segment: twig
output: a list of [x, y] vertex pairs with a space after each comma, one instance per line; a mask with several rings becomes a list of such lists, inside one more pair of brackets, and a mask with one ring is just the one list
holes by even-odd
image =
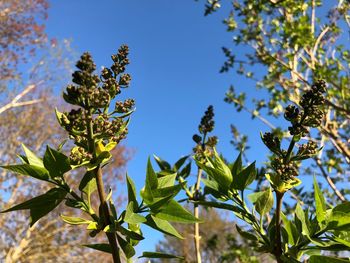
[[312, 5], [311, 3], [312, 8], [311, 15], [311, 34], [314, 34], [315, 30], [315, 0], [312, 0]]
[[37, 99], [21, 102], [17, 102], [21, 99], [28, 93], [38, 86], [40, 84], [35, 85], [33, 84], [28, 86], [14, 98], [13, 99], [12, 101], [5, 105], [0, 108], [0, 114], [1, 114], [7, 110], [11, 109], [11, 108], [29, 105], [38, 103], [39, 102], [43, 100], [41, 99]]
[[323, 176], [327, 181], [327, 182], [330, 186], [338, 198], [343, 202], [347, 201], [346, 199], [337, 188], [333, 181], [327, 173], [322, 165], [321, 160], [317, 158], [314, 158], [314, 160], [321, 171], [321, 172]]

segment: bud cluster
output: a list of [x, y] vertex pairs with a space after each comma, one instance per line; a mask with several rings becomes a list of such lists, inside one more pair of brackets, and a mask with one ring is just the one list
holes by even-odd
[[214, 136], [207, 137], [207, 134], [212, 131], [213, 131], [215, 123], [214, 120], [214, 109], [212, 105], [210, 105], [205, 112], [198, 127], [198, 131], [202, 135], [194, 134], [192, 138], [196, 145], [193, 149], [193, 151], [195, 154], [197, 159], [200, 160], [205, 160], [206, 155], [207, 156], [211, 156], [213, 152], [213, 149], [216, 145], [218, 141], [218, 137]]
[[119, 143], [120, 141], [126, 137], [128, 131], [123, 120], [119, 118], [114, 119], [111, 121], [106, 114], [102, 114], [93, 120], [93, 126], [92, 124], [94, 136], [97, 139], [108, 139], [115, 142]]
[[110, 103], [116, 96], [121, 93], [121, 88], [127, 88], [132, 77], [128, 74], [124, 73], [126, 66], [130, 63], [128, 58], [129, 50], [127, 46], [121, 46], [117, 54], [112, 55], [113, 65], [109, 68], [103, 68], [100, 76], [94, 74], [96, 67], [89, 53], [84, 53], [76, 64], [77, 69], [72, 75], [73, 84], [67, 86], [66, 91], [63, 95], [66, 102], [80, 107], [69, 112], [65, 112], [60, 115], [59, 120], [62, 126], [68, 131], [70, 136], [75, 142], [78, 148], [74, 147], [71, 152], [71, 159], [73, 163], [80, 163], [84, 160], [93, 158], [93, 148], [90, 146], [94, 144], [96, 140], [103, 140], [106, 144], [110, 142], [119, 142], [127, 136], [127, 121], [123, 119], [127, 116], [114, 116], [115, 113], [124, 113], [131, 112], [135, 104], [134, 99], [128, 99], [124, 101], [118, 101], [115, 106], [109, 114]]
[[213, 107], [214, 106], [210, 105], [205, 112], [204, 116], [202, 118], [199, 126], [198, 129], [201, 134], [209, 133], [209, 132], [213, 131], [214, 127], [214, 119], [213, 121], [214, 115]]
[[70, 163], [74, 165], [78, 165], [85, 161], [90, 161], [92, 158], [92, 154], [87, 152], [83, 147], [81, 147], [77, 146], [72, 149], [70, 155]]
[[281, 153], [281, 143], [280, 139], [276, 136], [275, 136], [271, 133], [270, 132], [266, 132], [262, 137], [263, 143], [274, 153], [280, 155]]
[[281, 178], [282, 181], [287, 181], [298, 175], [298, 167], [296, 163], [294, 162], [289, 162], [285, 163], [284, 158], [280, 157], [276, 157], [271, 161], [271, 165], [278, 177]]
[[124, 101], [120, 101], [116, 102], [115, 107], [115, 111], [119, 113], [125, 113], [129, 112], [133, 107], [134, 109], [135, 101], [132, 99], [128, 99], [123, 102]]
[[[287, 106], [285, 110], [284, 118], [292, 124], [288, 129], [290, 133], [293, 137], [287, 150], [281, 149], [281, 142], [279, 138], [271, 133], [266, 133], [261, 137], [264, 143], [272, 152], [276, 154], [272, 159], [271, 163], [271, 167], [274, 172], [273, 176], [278, 178], [280, 182], [287, 184], [294, 180], [297, 175], [298, 177], [298, 171], [299, 161], [310, 158], [313, 155], [317, 154], [318, 150], [317, 145], [314, 141], [310, 140], [308, 143], [300, 145], [296, 154], [293, 156], [293, 149], [297, 141], [308, 132], [308, 127], [316, 127], [321, 124], [324, 114], [321, 107], [324, 103], [325, 99], [323, 94], [326, 90], [326, 84], [323, 80], [319, 80], [312, 85], [311, 89], [306, 92], [303, 95], [300, 101], [300, 108], [296, 106], [292, 105]], [[277, 191], [284, 191], [277, 185], [275, 189], [280, 189]]]
[[324, 114], [321, 107], [324, 103], [325, 99], [323, 94], [326, 90], [326, 84], [323, 80], [319, 80], [312, 85], [311, 89], [306, 92], [302, 97], [300, 101], [300, 105], [302, 109], [300, 109], [296, 106], [290, 105], [286, 108], [284, 116], [286, 120], [290, 121], [292, 125], [288, 129], [291, 135], [296, 136], [304, 136], [308, 131], [308, 127], [317, 127], [321, 124]]
[[309, 141], [308, 143], [300, 145], [298, 150], [297, 155], [304, 155], [309, 156], [317, 154], [318, 150], [318, 146], [316, 142], [312, 141]]

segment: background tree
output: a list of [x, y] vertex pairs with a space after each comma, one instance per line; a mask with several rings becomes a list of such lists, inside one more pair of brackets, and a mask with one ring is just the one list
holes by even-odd
[[[214, 209], [202, 209], [200, 215], [201, 218], [210, 219], [201, 224], [200, 230], [201, 242], [201, 256], [203, 262], [213, 263], [220, 262], [251, 263], [255, 263], [259, 262], [263, 263], [272, 261], [271, 257], [265, 256], [266, 255], [257, 257], [249, 247], [245, 240], [242, 239], [236, 229], [235, 223], [228, 219], [228, 215], [223, 214], [218, 212]], [[160, 241], [156, 248], [160, 252], [182, 255], [184, 256], [184, 262], [196, 262], [196, 255], [193, 240], [193, 225], [176, 224], [175, 226], [182, 234], [184, 238], [183, 240], [167, 236], [164, 237], [164, 240]], [[161, 262], [175, 262], [175, 261], [163, 259]]]
[[48, 2], [45, 0], [30, 0], [26, 1], [16, 0], [4, 0], [0, 2], [0, 78], [2, 81], [6, 79], [11, 79], [18, 76], [20, 73], [17, 66], [21, 62], [28, 60], [28, 56], [34, 55], [36, 49], [46, 42], [47, 38], [44, 29], [45, 27], [43, 23], [47, 16]]
[[[280, 129], [277, 121], [283, 114], [283, 109], [286, 104], [291, 102], [297, 104], [303, 90], [309, 88], [313, 80], [323, 78], [328, 84], [326, 101], [327, 113], [318, 129], [315, 139], [323, 145], [323, 149], [313, 160], [312, 170], [305, 170], [304, 174], [314, 173], [323, 176], [329, 185], [328, 197], [335, 202], [345, 201], [349, 192], [342, 183], [350, 181], [348, 170], [350, 161], [349, 136], [349, 119], [350, 113], [349, 96], [350, 80], [349, 69], [350, 55], [347, 43], [350, 23], [349, 10], [350, 6], [349, 1], [329, 1], [311, 0], [307, 1], [301, 0], [296, 1], [288, 0], [274, 1], [276, 0], [242, 1], [236, 0], [227, 6], [228, 14], [227, 18], [223, 21], [227, 29], [233, 36], [233, 45], [246, 47], [247, 53], [243, 55], [237, 54], [226, 47], [222, 48], [227, 59], [220, 72], [227, 72], [234, 67], [238, 75], [242, 75], [251, 80], [251, 84], [255, 83], [260, 92], [252, 94], [252, 88], [237, 87], [231, 86], [226, 95], [225, 101], [234, 105], [238, 111], [244, 110], [250, 113], [253, 118], [257, 118], [267, 125], [278, 135], [287, 134], [285, 130]], [[211, 14], [227, 4], [218, 0], [208, 0], [205, 9], [205, 15]]]

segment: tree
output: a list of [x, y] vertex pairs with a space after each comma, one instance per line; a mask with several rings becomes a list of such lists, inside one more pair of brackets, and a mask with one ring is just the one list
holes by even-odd
[[[237, 87], [231, 86], [225, 97], [226, 102], [233, 104], [238, 111], [244, 110], [250, 113], [252, 117], [259, 119], [280, 136], [287, 133], [275, 123], [274, 117], [278, 119], [283, 115], [283, 108], [288, 103], [297, 104], [303, 91], [311, 86], [313, 80], [322, 78], [329, 84], [325, 104], [327, 108], [327, 113], [318, 129], [318, 135], [314, 138], [324, 146], [321, 152], [313, 158], [313, 168], [318, 169], [318, 174], [324, 177], [334, 195], [328, 195], [335, 202], [344, 202], [349, 191], [341, 186], [349, 180], [346, 170], [349, 166], [350, 150], [348, 146], [349, 136], [349, 89], [350, 85], [349, 64], [350, 59], [348, 46], [344, 45], [347, 36], [346, 32], [350, 27], [349, 11], [350, 5], [348, 1], [338, 1], [334, 4], [328, 1], [313, 0], [307, 1], [275, 0], [243, 1], [235, 0], [229, 8], [229, 15], [224, 21], [227, 31], [233, 34], [234, 46], [248, 46], [247, 52], [244, 56], [237, 54], [226, 47], [222, 48], [227, 59], [220, 72], [227, 72], [232, 68], [236, 68], [236, 72], [255, 82], [262, 95], [260, 100], [255, 93], [250, 103], [246, 100], [251, 94], [240, 87], [241, 92], [237, 92]], [[221, 0], [207, 1], [205, 14], [207, 15], [219, 10], [221, 6]], [[261, 74], [253, 74], [258, 67]]]
[[[235, 223], [227, 219], [227, 215], [220, 213], [214, 209], [202, 209], [201, 211], [200, 218], [210, 219], [201, 224], [200, 227], [201, 245], [202, 243], [201, 256], [203, 262], [229, 262], [244, 263], [271, 262], [271, 258], [260, 257], [256, 257], [245, 240], [240, 237], [236, 229]], [[156, 251], [174, 254], [183, 255], [184, 259], [184, 262], [196, 262], [196, 255], [192, 235], [193, 237], [193, 225], [184, 225], [176, 224], [177, 229], [182, 233], [184, 239], [182, 240], [167, 236], [157, 244]], [[171, 262], [173, 261], [164, 259], [158, 262]]]
[[20, 62], [27, 61], [30, 56], [34, 54], [36, 49], [46, 42], [47, 38], [44, 32], [45, 25], [40, 21], [47, 18], [48, 1], [44, 0], [30, 0], [26, 1], [16, 0], [4, 0], [0, 2], [0, 80], [2, 81], [15, 78], [19, 74], [17, 67]]

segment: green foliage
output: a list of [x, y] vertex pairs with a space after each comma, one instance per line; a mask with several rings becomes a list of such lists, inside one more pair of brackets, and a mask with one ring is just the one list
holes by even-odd
[[45, 194], [41, 195], [10, 208], [2, 211], [2, 213], [14, 211], [19, 210], [30, 210], [30, 226], [34, 225], [39, 219], [46, 215], [58, 206], [64, 199], [67, 194], [67, 192], [60, 188], [53, 188], [46, 192]]
[[[322, 104], [324, 100], [325, 85], [324, 81], [317, 81], [310, 90], [306, 91], [299, 102], [300, 108], [295, 106], [286, 108], [285, 117], [291, 124], [289, 130], [292, 137], [286, 150], [282, 149], [281, 139], [270, 132], [261, 136], [263, 141], [273, 154], [270, 169], [265, 175], [267, 180], [271, 185], [261, 191], [249, 194], [248, 198], [251, 202], [247, 202], [244, 193], [256, 178], [257, 174], [254, 162], [244, 167], [241, 153], [233, 163], [229, 163], [213, 148], [211, 154], [203, 155], [194, 154], [194, 158], [199, 169], [204, 170], [206, 178], [201, 181], [206, 185], [200, 199], [193, 198], [193, 192], [189, 192], [189, 188], [183, 188], [186, 192], [188, 199], [196, 205], [221, 209], [231, 212], [247, 224], [242, 228], [237, 226], [238, 233], [252, 245], [256, 251], [273, 255], [278, 262], [300, 262], [302, 256], [319, 254], [324, 251], [341, 251], [348, 250], [349, 241], [347, 233], [350, 229], [349, 214], [349, 203], [345, 202], [332, 208], [326, 201], [315, 178], [314, 183], [314, 191], [315, 209], [310, 211], [298, 203], [294, 212], [288, 217], [282, 211], [282, 201], [285, 194], [301, 183], [299, 178], [298, 162], [313, 157], [319, 150], [311, 138], [309, 142], [298, 147], [298, 151], [294, 151], [295, 145], [309, 128], [319, 125], [323, 114]], [[169, 170], [170, 164], [158, 158], [158, 165]], [[319, 260], [323, 256], [312, 256], [310, 260]], [[274, 203], [273, 191], [275, 192], [276, 208], [272, 210]], [[337, 259], [325, 256], [325, 260]]]

